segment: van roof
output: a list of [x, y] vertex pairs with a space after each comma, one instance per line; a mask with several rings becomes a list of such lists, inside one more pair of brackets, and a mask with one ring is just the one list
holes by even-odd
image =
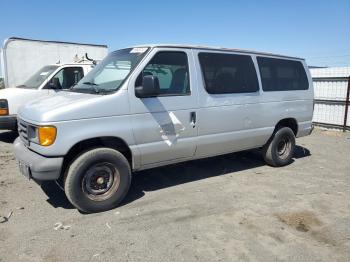
[[289, 56], [264, 52], [255, 51], [251, 50], [239, 49], [230, 48], [218, 47], [209, 46], [193, 45], [170, 44], [148, 44], [144, 45], [138, 45], [133, 47], [149, 47], [154, 48], [158, 47], [167, 48], [174, 48], [195, 49], [205, 50], [216, 51], [223, 51], [234, 52], [250, 54], [278, 57], [291, 59], [306, 60], [304, 58]]

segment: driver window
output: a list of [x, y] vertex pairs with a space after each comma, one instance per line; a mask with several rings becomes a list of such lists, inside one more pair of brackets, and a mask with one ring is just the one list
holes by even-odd
[[157, 53], [151, 60], [138, 77], [136, 81], [135, 86], [141, 86], [143, 77], [147, 75], [152, 75], [157, 77], [159, 81], [160, 89], [160, 96], [173, 95], [186, 95], [190, 94], [189, 74], [187, 57], [186, 53], [182, 52], [167, 52], [163, 51]]
[[57, 86], [54, 88], [59, 89], [68, 89], [77, 84], [84, 75], [83, 68], [81, 67], [66, 67], [68, 68], [64, 68], [57, 73], [53, 78], [54, 78], [58, 79], [55, 81]]

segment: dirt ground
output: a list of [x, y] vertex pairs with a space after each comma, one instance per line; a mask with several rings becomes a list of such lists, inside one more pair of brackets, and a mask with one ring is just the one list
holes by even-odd
[[311, 136], [299, 139], [294, 161], [291, 165], [281, 168], [273, 168], [265, 165], [257, 151], [249, 151], [144, 171], [134, 175], [131, 191], [121, 207], [104, 213], [86, 215], [80, 213], [70, 205], [63, 193], [54, 183], [46, 183], [40, 186], [20, 175], [12, 151], [12, 144], [16, 134], [8, 132], [0, 132], [0, 217], [0, 241], [0, 261], [187, 261], [350, 261], [350, 135], [339, 132], [316, 130]]

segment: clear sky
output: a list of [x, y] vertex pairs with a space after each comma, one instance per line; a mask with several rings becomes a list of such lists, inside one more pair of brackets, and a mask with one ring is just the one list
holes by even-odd
[[159, 1], [154, 0], [140, 1], [131, 0], [125, 1], [107, 1], [103, 0], [95, 1], [72, 1], [65, 0], [55, 1], [32, 1], [0, 0], [0, 42], [11, 36], [28, 38], [102, 44], [107, 44], [110, 51], [126, 46], [149, 43], [165, 43], [196, 44], [258, 50], [297, 56], [305, 57], [309, 65], [326, 66], [350, 66], [350, 0], [309, 0], [259, 1], [248, 0], [228, 1], [224, 0], [196, 1], [187, 0]]

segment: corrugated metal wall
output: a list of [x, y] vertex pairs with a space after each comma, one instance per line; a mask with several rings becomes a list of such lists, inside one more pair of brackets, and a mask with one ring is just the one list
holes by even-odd
[[[350, 67], [337, 67], [333, 68], [322, 68], [310, 69], [313, 80], [315, 95], [315, 105], [313, 121], [314, 123], [322, 125], [342, 128], [344, 122], [345, 112], [345, 104], [350, 73]], [[347, 115], [347, 127], [350, 127], [350, 114]]]

